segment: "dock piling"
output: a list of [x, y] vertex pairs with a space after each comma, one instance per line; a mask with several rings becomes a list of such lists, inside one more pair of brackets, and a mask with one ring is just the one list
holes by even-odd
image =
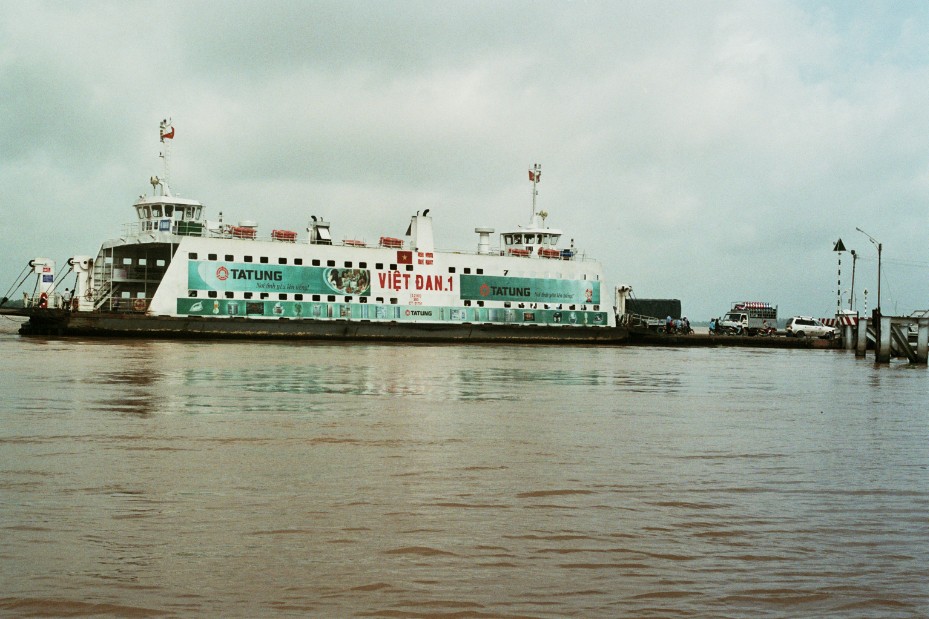
[[868, 319], [863, 317], [858, 320], [856, 329], [857, 331], [856, 346], [855, 344], [856, 357], [865, 357], [867, 348], [868, 338]]
[[850, 349], [853, 341], [856, 358], [864, 358], [869, 344], [873, 342], [875, 353], [875, 362], [879, 364], [889, 364], [892, 357], [906, 357], [910, 363], [925, 365], [929, 364], [929, 315], [918, 317], [913, 316], [905, 317], [879, 316], [876, 320], [861, 317], [852, 331], [844, 330], [844, 349]]
[[916, 363], [923, 364], [929, 363], [929, 318], [923, 317], [918, 319], [917, 328], [917, 340]]

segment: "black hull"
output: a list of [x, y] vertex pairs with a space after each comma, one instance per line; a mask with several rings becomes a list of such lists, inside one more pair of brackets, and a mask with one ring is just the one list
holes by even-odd
[[626, 343], [629, 333], [625, 328], [603, 327], [562, 327], [474, 324], [419, 324], [359, 321], [265, 320], [242, 318], [176, 317], [149, 316], [134, 314], [72, 313], [55, 310], [33, 312], [20, 329], [20, 334], [27, 336], [40, 335], [162, 338], [167, 339], [261, 339], [411, 342], [558, 344], [588, 344], [611, 345]]

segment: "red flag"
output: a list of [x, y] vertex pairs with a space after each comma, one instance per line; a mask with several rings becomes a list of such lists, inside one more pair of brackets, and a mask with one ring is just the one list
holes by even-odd
[[540, 182], [541, 175], [541, 171], [537, 172], [532, 171], [534, 170], [529, 170], [529, 180], [532, 181], [536, 182]]
[[170, 132], [165, 132], [162, 128], [161, 138], [162, 142], [165, 139], [173, 139], [175, 135], [175, 130], [173, 126], [170, 128]]
[[531, 170], [529, 170], [529, 180], [531, 181], [535, 181], [535, 175], [533, 171]]
[[397, 264], [413, 264], [413, 251], [397, 251]]

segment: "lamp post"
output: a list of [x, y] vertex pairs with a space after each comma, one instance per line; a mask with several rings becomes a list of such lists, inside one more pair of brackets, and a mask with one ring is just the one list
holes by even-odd
[[856, 250], [849, 250], [853, 260], [852, 268], [852, 272], [851, 287], [849, 297], [850, 302], [849, 305], [849, 309], [850, 311], [854, 309], [854, 292], [855, 276], [857, 256]]
[[866, 232], [856, 226], [856, 230], [867, 236], [872, 243], [877, 248], [878, 258], [877, 301], [875, 311], [880, 315], [881, 299], [881, 264], [882, 244]]

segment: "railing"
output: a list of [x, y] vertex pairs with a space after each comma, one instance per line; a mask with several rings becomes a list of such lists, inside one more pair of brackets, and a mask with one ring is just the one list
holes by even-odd
[[[255, 241], [289, 243], [300, 243], [295, 233], [291, 236], [290, 231], [275, 230], [268, 236], [259, 235], [256, 228], [247, 228], [247, 233], [243, 232], [243, 227], [224, 224], [219, 228], [209, 228], [206, 223], [163, 219], [158, 221], [137, 221], [123, 224], [121, 228], [123, 238], [152, 236], [156, 240], [158, 234], [171, 234], [179, 236], [190, 236]], [[542, 258], [550, 260], [562, 260], [584, 262], [595, 260], [572, 248], [544, 248], [544, 255], [526, 250], [516, 250], [497, 247], [489, 249], [486, 255], [509, 255], [530, 258]], [[338, 246], [379, 248], [401, 250], [409, 246], [405, 241], [390, 237], [381, 237], [377, 243], [367, 243], [363, 237], [350, 238], [346, 237], [341, 243], [333, 241], [332, 245]], [[445, 250], [436, 249], [441, 252], [469, 255], [482, 255], [479, 251]]]
[[66, 306], [70, 299], [69, 297], [53, 291], [51, 294], [40, 293], [40, 294], [29, 295], [23, 292], [23, 305], [25, 308], [56, 309], [60, 309]]

